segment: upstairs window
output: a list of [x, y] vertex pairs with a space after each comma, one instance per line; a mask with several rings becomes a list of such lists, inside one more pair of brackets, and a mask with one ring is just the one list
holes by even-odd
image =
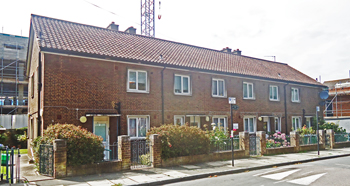
[[177, 94], [189, 95], [190, 93], [190, 78], [189, 76], [179, 75], [175, 75], [174, 86], [174, 93]]
[[128, 70], [128, 91], [131, 92], [147, 92], [147, 73], [146, 71], [132, 70]]
[[34, 86], [34, 72], [33, 74], [30, 78], [30, 89], [31, 97], [34, 98], [34, 89], [35, 91]]
[[254, 83], [248, 83], [244, 82], [243, 85], [243, 98], [246, 99], [254, 99], [253, 84]]
[[272, 101], [277, 101], [279, 100], [278, 93], [278, 86], [271, 85], [270, 88], [269, 93], [270, 91], [269, 95], [269, 99]]
[[225, 97], [225, 83], [223, 79], [213, 79], [212, 82], [212, 96], [215, 97]]
[[299, 95], [299, 89], [297, 88], [291, 88], [291, 98], [292, 102], [300, 102]]

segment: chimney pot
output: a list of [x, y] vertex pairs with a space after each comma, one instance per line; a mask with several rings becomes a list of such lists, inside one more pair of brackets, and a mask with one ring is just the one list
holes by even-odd
[[111, 24], [106, 28], [112, 30], [119, 31], [119, 25], [115, 24], [115, 22], [111, 22]]
[[126, 33], [135, 34], [136, 34], [136, 28], [135, 28], [131, 26], [132, 27], [127, 28], [125, 31]]
[[228, 47], [227, 47], [225, 48], [224, 48], [221, 50], [222, 52], [231, 53], [232, 49]]
[[233, 54], [237, 55], [241, 55], [242, 50], [241, 52], [238, 48], [237, 50], [235, 50], [234, 49]]

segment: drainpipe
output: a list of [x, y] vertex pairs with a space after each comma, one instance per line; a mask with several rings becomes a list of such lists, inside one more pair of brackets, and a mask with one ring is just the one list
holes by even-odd
[[286, 90], [286, 86], [290, 83], [288, 83], [284, 85], [284, 101], [285, 115], [285, 133], [287, 134], [288, 128], [287, 121], [288, 123], [287, 112], [287, 100], [286, 95], [287, 97]]
[[42, 73], [41, 75], [42, 64], [41, 57], [42, 59], [41, 52], [39, 52], [38, 69], [38, 80], [37, 84], [38, 88], [38, 112], [37, 110], [38, 116], [38, 120], [37, 118], [38, 126], [38, 136], [41, 136], [41, 113], [40, 110], [41, 112], [40, 107], [41, 101], [41, 87], [42, 89], [41, 79]]
[[164, 71], [166, 68], [165, 66], [161, 71], [161, 89], [162, 105], [162, 124], [164, 124]]

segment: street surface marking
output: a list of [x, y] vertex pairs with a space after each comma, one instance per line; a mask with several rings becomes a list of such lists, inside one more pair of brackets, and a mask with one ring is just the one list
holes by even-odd
[[324, 175], [328, 173], [320, 173], [322, 174], [318, 174], [302, 178], [289, 181], [287, 182], [292, 183], [293, 183], [301, 185], [308, 185], [315, 181]]
[[271, 179], [276, 180], [281, 180], [290, 175], [302, 169], [295, 169], [297, 170], [293, 170], [284, 172], [278, 173], [268, 175], [260, 176], [262, 177]]
[[275, 168], [272, 170], [261, 173], [253, 175], [254, 176], [258, 176], [269, 173], [269, 172], [278, 171], [276, 170], [280, 170], [283, 168], [276, 168], [278, 169]]

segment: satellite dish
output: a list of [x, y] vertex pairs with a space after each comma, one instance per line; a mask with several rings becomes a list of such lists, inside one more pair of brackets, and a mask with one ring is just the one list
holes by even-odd
[[324, 100], [328, 98], [329, 96], [328, 91], [321, 91], [319, 94], [320, 98]]

